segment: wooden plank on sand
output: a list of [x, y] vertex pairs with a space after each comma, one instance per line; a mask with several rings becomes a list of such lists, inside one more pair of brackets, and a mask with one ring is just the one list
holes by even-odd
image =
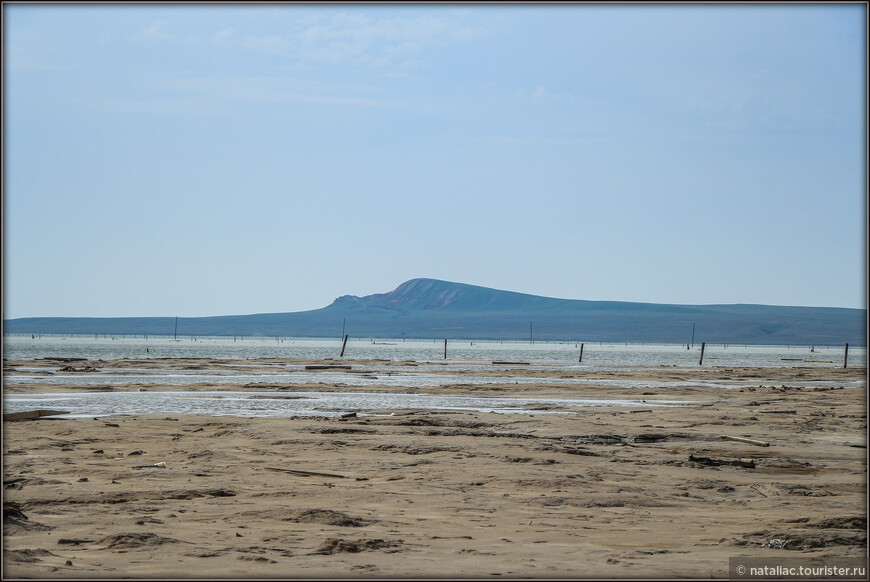
[[742, 437], [723, 435], [721, 435], [721, 438], [724, 439], [756, 445], [757, 446], [768, 447], [771, 445], [767, 442], [761, 441]]

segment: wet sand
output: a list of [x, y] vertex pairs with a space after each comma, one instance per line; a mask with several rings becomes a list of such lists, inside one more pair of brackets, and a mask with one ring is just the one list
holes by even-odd
[[[470, 378], [488, 375], [544, 378], [531, 384], [459, 384], [424, 390], [433, 394], [684, 400], [687, 406], [638, 408], [594, 407], [533, 411], [529, 414], [427, 411], [396, 412], [391, 416], [265, 418], [153, 415], [4, 422], [4, 577], [88, 578], [109, 577], [479, 577], [512, 578], [579, 577], [727, 577], [729, 556], [863, 556], [867, 554], [866, 387], [850, 384], [866, 378], [866, 369], [818, 365], [785, 368], [628, 368], [616, 370], [534, 369], [518, 366], [492, 372], [484, 367], [464, 372]], [[251, 361], [181, 360], [113, 360], [114, 368], [214, 369], [251, 370]], [[213, 384], [148, 389], [294, 391], [360, 389], [321, 383], [313, 370], [310, 383], [237, 385]], [[684, 386], [650, 387], [547, 383], [573, 379], [690, 383]], [[80, 391], [73, 377], [67, 385], [7, 385], [6, 392]], [[58, 370], [59, 361], [3, 362], [7, 373], [24, 366]], [[360, 369], [377, 364], [412, 373], [412, 362], [340, 362]], [[835, 389], [793, 388], [812, 381], [832, 381]], [[705, 387], [705, 383], [745, 382], [744, 388]], [[77, 361], [64, 364], [83, 369], [108, 363]], [[402, 392], [403, 388], [367, 386], [366, 391]], [[782, 549], [763, 547], [775, 539], [789, 541]], [[768, 447], [726, 438], [722, 435], [769, 443]], [[284, 361], [259, 359], [254, 365], [266, 367]], [[114, 386], [115, 390], [137, 390], [141, 385]]]

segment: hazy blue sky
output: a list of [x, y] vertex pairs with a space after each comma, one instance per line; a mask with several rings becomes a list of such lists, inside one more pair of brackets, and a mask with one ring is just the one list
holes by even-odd
[[4, 316], [192, 316], [297, 311], [324, 307], [339, 295], [387, 292], [411, 277], [429, 277], [561, 298], [693, 304], [726, 303], [866, 307], [866, 5], [358, 5], [3, 5], [4, 253]]

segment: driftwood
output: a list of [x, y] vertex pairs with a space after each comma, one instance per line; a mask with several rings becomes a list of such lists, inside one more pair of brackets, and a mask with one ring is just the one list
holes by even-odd
[[721, 466], [725, 465], [738, 466], [748, 468], [756, 468], [754, 461], [731, 460], [715, 459], [707, 457], [696, 457], [690, 454], [689, 457], [689, 461], [709, 466]]
[[775, 414], [797, 414], [797, 410], [762, 410], [764, 411], [759, 411], [760, 413]]
[[751, 444], [758, 446], [764, 447], [768, 447], [771, 445], [767, 442], [761, 441], [747, 438], [734, 436], [722, 435], [721, 438], [724, 439]]
[[131, 467], [136, 470], [143, 469], [152, 469], [157, 468], [166, 469], [167, 467], [165, 462], [160, 462], [149, 465], [142, 465]]
[[265, 467], [265, 469], [273, 471], [282, 472], [300, 476], [314, 476], [334, 478], [348, 478], [343, 475], [327, 473], [298, 470], [280, 468], [270, 467]]
[[770, 497], [766, 493], [762, 492], [758, 486], [759, 485], [752, 484], [754, 485], [750, 485], [750, 488], [754, 490], [758, 493], [764, 497]]
[[323, 365], [318, 364], [314, 365], [307, 365], [303, 368], [306, 370], [350, 370], [353, 368], [349, 365]]
[[54, 410], [41, 409], [14, 413], [7, 413], [3, 414], [3, 420], [6, 422], [10, 422], [28, 420], [35, 420], [44, 416], [51, 416], [56, 415], [69, 414], [69, 411], [60, 411]]

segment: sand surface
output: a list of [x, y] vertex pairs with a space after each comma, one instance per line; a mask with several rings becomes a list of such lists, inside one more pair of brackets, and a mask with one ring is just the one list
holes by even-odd
[[[429, 411], [380, 412], [381, 416], [266, 418], [152, 415], [3, 422], [4, 500], [3, 576], [52, 578], [145, 577], [502, 577], [656, 577], [727, 578], [730, 556], [867, 556], [866, 404], [866, 369], [816, 365], [785, 368], [628, 368], [616, 370], [532, 369], [521, 366], [490, 372], [485, 367], [467, 371], [469, 378], [487, 375], [544, 378], [531, 384], [462, 384], [426, 389], [426, 393], [575, 398], [627, 398], [686, 401], [684, 407], [587, 407], [514, 414]], [[148, 389], [295, 391], [360, 389], [324, 384], [311, 371], [311, 382], [241, 387], [216, 383]], [[116, 371], [128, 367], [251, 369], [251, 361], [114, 360]], [[689, 383], [657, 387], [548, 383], [547, 378]], [[82, 391], [72, 378], [67, 385], [8, 385], [6, 392]], [[36, 367], [57, 371], [59, 361], [3, 362], [7, 372]], [[815, 381], [833, 381], [835, 389], [791, 388]], [[770, 443], [767, 447], [721, 438], [724, 434]], [[412, 373], [411, 362], [376, 362]], [[744, 388], [709, 387], [715, 382], [745, 382]], [[365, 387], [366, 391], [402, 392], [402, 387]], [[68, 364], [79, 369], [108, 363], [76, 361]], [[788, 540], [784, 548], [766, 547], [772, 540]], [[374, 362], [341, 362], [363, 369]], [[265, 368], [281, 361], [254, 361]]]

